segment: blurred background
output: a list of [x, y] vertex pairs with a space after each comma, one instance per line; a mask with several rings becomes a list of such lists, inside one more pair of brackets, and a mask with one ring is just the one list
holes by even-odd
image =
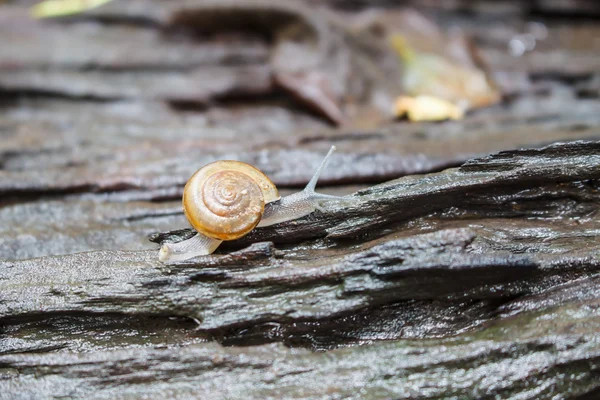
[[99, 249], [156, 249], [147, 237], [154, 232], [187, 227], [179, 202], [184, 184], [197, 168], [216, 159], [236, 159], [249, 162], [268, 174], [285, 194], [304, 185], [332, 143], [339, 149], [320, 182], [327, 193], [342, 194], [409, 174], [432, 172], [458, 165], [472, 157], [519, 147], [538, 147], [552, 142], [599, 137], [600, 115], [600, 4], [596, 1], [330, 1], [228, 0], [219, 1], [59, 0], [50, 1], [0, 0], [0, 258], [10, 260]]

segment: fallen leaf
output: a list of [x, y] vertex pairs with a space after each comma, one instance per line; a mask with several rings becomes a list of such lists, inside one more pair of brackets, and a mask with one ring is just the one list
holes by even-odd
[[113, 0], [45, 0], [31, 7], [30, 12], [34, 18], [46, 18], [57, 17], [75, 14], [100, 6]]
[[451, 102], [437, 97], [424, 95], [414, 97], [406, 96], [402, 96], [397, 99], [395, 103], [394, 109], [396, 117], [401, 117], [406, 115], [409, 120], [414, 122], [423, 121], [438, 121], [450, 119], [455, 120], [463, 119], [464, 114], [463, 110], [459, 107]]
[[500, 95], [483, 70], [467, 65], [461, 65], [440, 55], [417, 51], [410, 46], [402, 35], [395, 34], [390, 37], [391, 45], [400, 56], [405, 66], [405, 71], [402, 79], [406, 93], [413, 96], [426, 95], [449, 101], [464, 110], [487, 106], [500, 101]]

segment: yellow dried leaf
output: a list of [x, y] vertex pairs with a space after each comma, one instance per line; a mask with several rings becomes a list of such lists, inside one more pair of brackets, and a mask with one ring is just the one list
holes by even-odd
[[456, 120], [462, 119], [464, 115], [464, 111], [451, 102], [437, 97], [423, 95], [415, 97], [401, 96], [395, 101], [394, 112], [397, 117], [401, 117], [406, 115], [409, 120], [414, 122], [423, 121], [440, 121], [449, 119]]
[[468, 65], [460, 65], [442, 56], [428, 53], [420, 53], [411, 48], [401, 35], [395, 33], [390, 39], [392, 47], [399, 55], [405, 66], [403, 77], [403, 85], [407, 94], [414, 96], [427, 95], [447, 100], [466, 109], [488, 106], [500, 101], [500, 94], [490, 82], [484, 71]]
[[113, 0], [45, 0], [31, 7], [30, 12], [34, 18], [46, 18], [57, 17], [75, 14], [100, 6]]

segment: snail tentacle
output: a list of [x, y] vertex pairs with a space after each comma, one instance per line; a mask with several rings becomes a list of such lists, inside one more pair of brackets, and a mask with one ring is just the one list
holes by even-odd
[[163, 243], [159, 251], [159, 261], [164, 262], [168, 262], [183, 261], [198, 256], [212, 254], [222, 242], [222, 240], [208, 237], [200, 233], [199, 233], [192, 237], [183, 241], [175, 243]]
[[323, 194], [315, 192], [316, 185], [321, 174], [336, 148], [332, 146], [328, 153], [304, 189], [300, 192], [284, 197], [277, 201], [266, 204], [262, 218], [257, 227], [264, 227], [291, 220], [300, 218], [310, 214], [316, 210], [324, 212], [324, 208], [320, 205], [320, 201], [325, 201], [340, 200], [342, 197]]
[[322, 172], [326, 166], [336, 148], [335, 146], [331, 146], [331, 147], [327, 154], [320, 165], [315, 172], [313, 176], [310, 180], [306, 186], [303, 191], [306, 192], [310, 192], [314, 193], [316, 186]]

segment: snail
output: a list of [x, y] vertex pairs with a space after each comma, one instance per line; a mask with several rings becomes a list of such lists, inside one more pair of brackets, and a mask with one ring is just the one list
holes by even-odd
[[338, 200], [340, 197], [316, 193], [315, 188], [321, 173], [335, 150], [333, 145], [317, 170], [304, 189], [300, 192], [281, 198], [275, 185], [266, 175], [256, 168], [244, 162], [225, 160], [217, 161], [206, 165], [198, 170], [185, 185], [183, 197], [183, 210], [188, 221], [198, 233], [191, 238], [177, 243], [164, 243], [159, 250], [159, 260], [163, 262], [182, 261], [201, 255], [208, 255], [213, 253], [223, 241], [234, 240], [244, 236], [256, 227], [268, 226], [300, 218], [317, 210], [323, 211], [319, 202], [325, 200]]

